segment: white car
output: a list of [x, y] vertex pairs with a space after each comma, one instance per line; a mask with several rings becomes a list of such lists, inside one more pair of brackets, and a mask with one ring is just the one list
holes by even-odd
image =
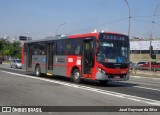
[[22, 64], [20, 59], [13, 59], [12, 61], [11, 59], [10, 66], [12, 68], [16, 68], [17, 70], [17, 68], [21, 69], [22, 68]]

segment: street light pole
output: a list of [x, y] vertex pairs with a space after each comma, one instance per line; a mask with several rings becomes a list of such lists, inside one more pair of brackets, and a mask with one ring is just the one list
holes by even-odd
[[57, 27], [57, 36], [59, 32], [59, 28], [64, 25], [67, 24], [66, 22], [61, 24]]
[[160, 6], [160, 4], [158, 4], [154, 12], [154, 15], [152, 23], [152, 28], [150, 36], [151, 39], [153, 36], [153, 32], [155, 20], [155, 18], [157, 10]]
[[[152, 27], [150, 37], [149, 41], [150, 39], [150, 49], [149, 47], [150, 51], [150, 59], [152, 60], [151, 56], [152, 54], [151, 48], [151, 44], [153, 37], [153, 31], [155, 22], [155, 18], [157, 10], [160, 6], [160, 4], [158, 4], [154, 12], [154, 15], [152, 23]], [[151, 60], [150, 62], [150, 72], [151, 70]]]
[[129, 21], [128, 24], [128, 37], [130, 37], [130, 27], [131, 17], [130, 6], [127, 1], [128, 0], [124, 0], [128, 7], [128, 12], [129, 10], [128, 15], [129, 20], [127, 21]]

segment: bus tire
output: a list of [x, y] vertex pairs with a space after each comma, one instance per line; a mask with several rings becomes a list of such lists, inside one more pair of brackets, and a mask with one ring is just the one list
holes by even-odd
[[35, 69], [35, 75], [38, 77], [42, 76], [41, 75], [41, 69], [39, 65], [37, 65]]
[[99, 80], [100, 84], [104, 86], [107, 85], [108, 81], [109, 80]]
[[74, 82], [78, 84], [81, 82], [81, 77], [79, 69], [75, 69], [73, 72], [71, 80], [72, 78]]

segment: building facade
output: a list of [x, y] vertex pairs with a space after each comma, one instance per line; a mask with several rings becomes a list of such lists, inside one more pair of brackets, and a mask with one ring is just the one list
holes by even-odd
[[[158, 62], [160, 62], [160, 39], [147, 40], [141, 39], [131, 39], [130, 42], [130, 59], [132, 62], [145, 61], [150, 60], [154, 60]], [[152, 50], [149, 49], [151, 48]]]

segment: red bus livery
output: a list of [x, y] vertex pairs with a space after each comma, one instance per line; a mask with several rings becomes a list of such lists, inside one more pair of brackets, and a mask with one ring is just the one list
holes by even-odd
[[53, 75], [64, 76], [68, 77], [77, 84], [83, 79], [99, 80], [101, 83], [105, 83], [110, 80], [113, 81], [129, 80], [129, 40], [128, 36], [122, 34], [105, 32], [101, 33], [96, 32], [96, 33], [81, 34], [77, 35], [72, 35], [63, 37], [57, 36], [53, 38], [49, 39], [30, 41], [25, 43], [23, 50], [24, 57], [22, 58], [23, 66], [26, 70], [26, 71], [30, 71], [35, 72], [35, 76], [41, 76], [42, 73], [49, 75]]

